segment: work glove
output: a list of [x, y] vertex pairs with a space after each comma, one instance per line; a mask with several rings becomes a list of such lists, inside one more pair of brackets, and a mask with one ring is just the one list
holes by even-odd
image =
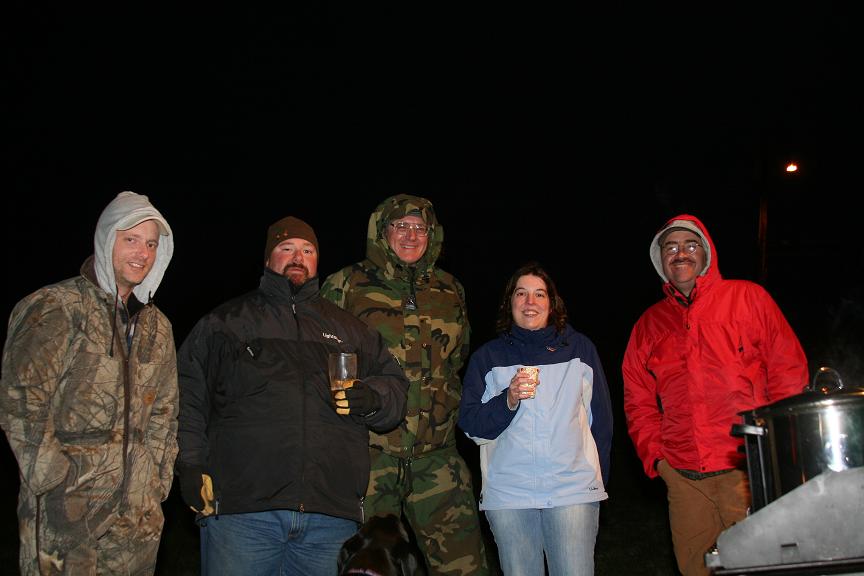
[[201, 467], [197, 466], [187, 466], [183, 465], [178, 467], [181, 485], [181, 494], [184, 501], [194, 511], [204, 516], [209, 516], [215, 512], [213, 505], [215, 499], [214, 494], [212, 480], [208, 474], [204, 473]]
[[354, 415], [363, 417], [368, 416], [378, 411], [381, 407], [381, 399], [379, 394], [375, 390], [363, 383], [362, 379], [353, 382], [353, 386], [344, 390], [337, 391], [334, 396], [336, 405], [336, 413], [342, 415]]

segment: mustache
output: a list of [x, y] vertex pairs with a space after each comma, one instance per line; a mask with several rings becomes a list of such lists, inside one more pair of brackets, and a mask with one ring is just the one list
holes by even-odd
[[292, 269], [297, 269], [302, 270], [308, 275], [310, 270], [302, 264], [288, 263], [283, 267], [282, 274], [285, 275]]

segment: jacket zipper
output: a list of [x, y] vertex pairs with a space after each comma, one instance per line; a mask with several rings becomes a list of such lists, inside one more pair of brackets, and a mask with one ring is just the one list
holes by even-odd
[[[121, 346], [121, 352], [123, 359], [124, 371], [123, 369], [124, 378], [123, 385], [124, 397], [123, 404], [124, 408], [123, 425], [122, 463], [121, 499], [118, 510], [119, 516], [124, 516], [127, 505], [128, 461], [128, 456], [131, 414], [131, 403], [130, 399], [131, 389], [130, 361], [131, 351], [130, 347], [126, 346], [125, 330], [123, 335], [115, 335], [122, 339]], [[134, 320], [130, 317], [127, 322], [130, 323]]]
[[[306, 404], [305, 388], [302, 397], [302, 402], [301, 406], [302, 414], [301, 418], [302, 424], [300, 428], [301, 442], [301, 453], [305, 453], [306, 443], [305, 443], [306, 417], [305, 402]], [[301, 487], [301, 493], [299, 507], [299, 512], [304, 513], [305, 511], [304, 502], [306, 482], [306, 475], [305, 458], [302, 458]], [[296, 329], [297, 339], [299, 341], [301, 332], [299, 319], [296, 310], [296, 296], [292, 290], [291, 299], [291, 304], [292, 314]]]

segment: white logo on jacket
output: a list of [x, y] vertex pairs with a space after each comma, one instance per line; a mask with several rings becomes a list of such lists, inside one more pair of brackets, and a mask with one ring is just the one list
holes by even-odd
[[340, 338], [335, 335], [324, 332], [322, 332], [322, 336], [326, 339], [332, 339], [336, 341], [340, 344], [344, 343], [343, 342]]

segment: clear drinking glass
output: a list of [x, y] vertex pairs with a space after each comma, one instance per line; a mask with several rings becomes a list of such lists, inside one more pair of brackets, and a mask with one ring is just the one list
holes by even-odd
[[338, 414], [347, 414], [347, 408], [339, 408], [339, 401], [344, 399], [344, 390], [352, 387], [357, 378], [357, 355], [354, 353], [340, 352], [334, 352], [329, 355], [328, 361], [329, 375], [331, 394]]

